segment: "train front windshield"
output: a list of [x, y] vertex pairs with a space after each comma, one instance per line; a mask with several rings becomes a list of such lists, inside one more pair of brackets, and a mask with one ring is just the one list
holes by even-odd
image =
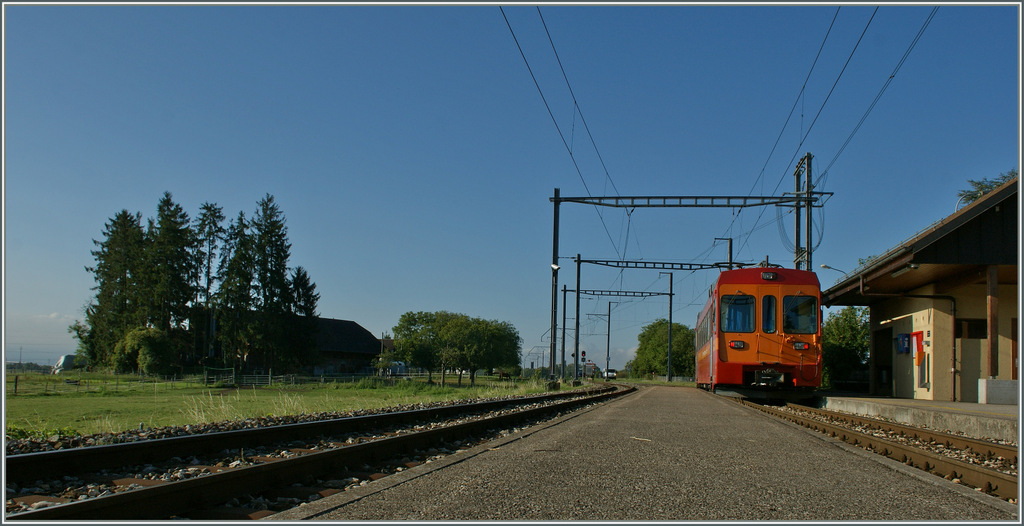
[[723, 295], [721, 299], [721, 310], [722, 330], [725, 332], [754, 332], [755, 310], [755, 300], [754, 296], [746, 295]]
[[783, 299], [783, 332], [790, 334], [813, 334], [817, 333], [818, 327], [818, 317], [817, 301], [815, 297], [807, 296], [785, 296]]

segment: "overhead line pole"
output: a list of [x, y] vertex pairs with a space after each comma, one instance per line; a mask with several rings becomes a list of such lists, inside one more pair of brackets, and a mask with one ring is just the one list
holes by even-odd
[[563, 285], [563, 295], [562, 302], [563, 308], [561, 344], [561, 364], [560, 377], [565, 378], [565, 369], [566, 365], [565, 360], [565, 344], [566, 322], [566, 315], [567, 311], [566, 298], [567, 289], [566, 285]]
[[575, 313], [574, 350], [574, 379], [579, 381], [579, 359], [580, 355], [579, 342], [580, 298], [578, 291], [580, 288], [580, 271], [581, 259], [580, 254], [577, 254], [575, 259], [576, 263], [576, 290], [574, 291], [575, 297]]
[[661, 272], [658, 274], [668, 274], [670, 278], [669, 297], [668, 333], [667, 342], [667, 381], [671, 383], [672, 377], [672, 360], [671, 356], [672, 342], [672, 331], [673, 311], [672, 302], [674, 294], [673, 293], [673, 286], [674, 278], [672, 272]]
[[[554, 188], [553, 242], [553, 247], [551, 269], [552, 269], [551, 300], [550, 362], [551, 366], [549, 377], [549, 383], [553, 385], [555, 378], [554, 369], [556, 346], [557, 314], [557, 293], [558, 275], [559, 221], [559, 208], [560, 202], [559, 198], [560, 192], [559, 188]], [[554, 386], [549, 384], [549, 388]]]

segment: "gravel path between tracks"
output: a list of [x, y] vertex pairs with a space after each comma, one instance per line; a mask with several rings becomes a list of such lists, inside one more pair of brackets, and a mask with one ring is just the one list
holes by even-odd
[[525, 431], [377, 481], [267, 518], [271, 520], [631, 520], [913, 520], [918, 521], [1017, 520], [1018, 507], [875, 455], [694, 389], [671, 387], [648, 387], [616, 400], [573, 413]]

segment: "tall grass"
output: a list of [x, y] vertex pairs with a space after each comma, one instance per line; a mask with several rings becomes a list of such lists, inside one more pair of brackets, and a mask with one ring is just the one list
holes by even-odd
[[260, 417], [355, 411], [433, 402], [521, 395], [545, 391], [546, 384], [540, 381], [502, 382], [479, 378], [475, 387], [470, 388], [466, 380], [461, 388], [453, 384], [429, 384], [421, 380], [366, 378], [356, 382], [235, 388], [210, 388], [195, 384], [150, 383], [147, 387], [127, 389], [123, 381], [117, 390], [67, 391], [55, 396], [51, 390], [44, 394], [41, 389], [33, 394], [26, 394], [20, 389], [16, 396], [9, 391], [4, 409], [5, 427], [10, 433], [40, 435], [53, 430], [73, 430], [80, 434], [110, 433], [143, 427], [181, 426]]

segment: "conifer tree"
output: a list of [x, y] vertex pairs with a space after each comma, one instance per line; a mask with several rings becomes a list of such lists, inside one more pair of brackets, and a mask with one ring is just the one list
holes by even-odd
[[197, 272], [191, 253], [194, 249], [194, 234], [191, 229], [188, 215], [181, 206], [173, 201], [170, 192], [165, 192], [158, 205], [156, 221], [150, 221], [147, 236], [149, 242], [146, 248], [146, 267], [148, 282], [147, 292], [152, 301], [148, 315], [150, 323], [155, 327], [170, 333], [172, 329], [178, 329], [188, 320], [190, 303], [194, 297], [194, 277]]
[[[197, 344], [202, 346], [201, 356], [210, 356], [212, 342], [210, 338], [212, 331], [211, 291], [216, 272], [214, 266], [219, 248], [226, 232], [222, 224], [225, 218], [221, 207], [214, 203], [204, 202], [193, 226], [197, 239], [193, 254], [195, 266], [201, 270], [196, 275], [197, 279], [194, 285], [196, 297], [193, 301], [194, 319], [199, 323], [192, 327]], [[200, 291], [202, 295], [201, 302], [199, 296]]]
[[317, 304], [320, 296], [316, 291], [316, 285], [310, 279], [305, 269], [299, 265], [294, 271], [289, 283], [289, 311], [287, 315], [289, 320], [286, 326], [286, 342], [289, 352], [287, 364], [297, 366], [313, 363], [316, 358], [316, 335], [318, 324]]
[[281, 352], [286, 346], [286, 334], [285, 327], [289, 304], [288, 261], [290, 257], [290, 244], [287, 238], [287, 229], [283, 215], [271, 195], [267, 194], [258, 204], [252, 221], [253, 237], [253, 252], [255, 268], [255, 287], [259, 325], [259, 330], [253, 343], [255, 354], [255, 366], [269, 370], [283, 363]]
[[253, 286], [255, 272], [252, 241], [244, 212], [239, 212], [237, 219], [232, 221], [226, 233], [222, 250], [222, 258], [216, 275], [220, 285], [213, 299], [217, 312], [217, 326], [216, 339], [220, 342], [225, 366], [240, 367], [244, 366], [253, 340], [254, 324], [253, 310], [255, 306]]
[[77, 321], [68, 329], [79, 341], [79, 349], [92, 366], [110, 366], [115, 346], [131, 329], [145, 325], [145, 317], [141, 295], [142, 288], [141, 283], [144, 265], [144, 233], [141, 226], [141, 217], [139, 213], [132, 214], [123, 208], [105, 226], [102, 241], [93, 240], [98, 249], [91, 252], [97, 265], [85, 269], [94, 275], [96, 295], [87, 307], [85, 313], [85, 324]]

